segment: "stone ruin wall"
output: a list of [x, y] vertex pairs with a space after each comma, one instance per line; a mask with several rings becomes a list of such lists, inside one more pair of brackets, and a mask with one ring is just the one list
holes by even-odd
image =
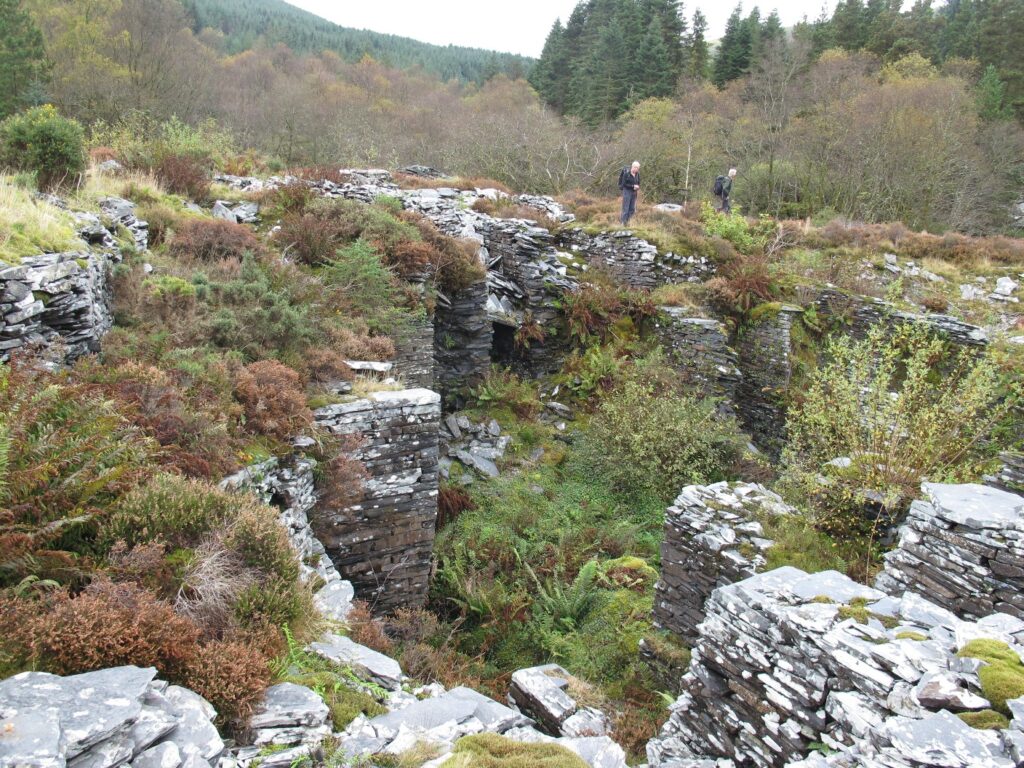
[[[1010, 731], [975, 731], [945, 710], [982, 710], [989, 705], [980, 696], [976, 665], [954, 655], [970, 638], [988, 637], [1019, 645], [1024, 639], [1022, 599], [1024, 576], [1024, 498], [986, 486], [923, 484], [924, 499], [915, 502], [897, 548], [886, 556], [886, 565], [873, 590], [832, 571], [810, 575], [789, 567], [761, 573], [769, 546], [759, 522], [767, 516], [792, 512], [777, 496], [753, 484], [720, 484], [686, 487], [666, 514], [661, 577], [656, 587], [654, 622], [694, 648], [692, 664], [680, 684], [682, 692], [661, 735], [650, 743], [648, 754], [652, 766], [711, 766], [717, 758], [734, 760], [736, 766], [785, 766], [806, 756], [814, 743], [825, 743], [839, 756], [799, 762], [800, 768], [878, 768], [947, 765], [910, 759], [923, 741], [940, 739], [939, 748], [959, 753], [964, 765], [1014, 766], [1024, 759], [1024, 720], [1014, 720]], [[837, 610], [859, 599], [867, 603], [863, 622]]]
[[432, 319], [424, 318], [396, 334], [394, 363], [392, 373], [405, 387], [416, 388], [435, 389], [436, 381], [434, 346], [434, 324]]
[[488, 294], [486, 281], [478, 281], [457, 295], [439, 300], [434, 319], [433, 351], [436, 363], [435, 369], [437, 388], [446, 403], [454, 400], [462, 390], [483, 378], [490, 368], [493, 328], [486, 311]]
[[579, 228], [572, 228], [558, 234], [558, 245], [575, 253], [580, 253], [592, 267], [599, 267], [608, 271], [629, 287], [652, 289], [664, 284], [690, 282], [703, 282], [715, 274], [715, 265], [704, 256], [669, 252], [661, 254], [656, 246], [628, 231], [611, 232], [591, 235]]
[[377, 392], [363, 399], [324, 407], [315, 413], [317, 424], [337, 436], [360, 436], [361, 443], [352, 455], [364, 464], [369, 475], [361, 502], [339, 510], [318, 507], [311, 512], [311, 525], [339, 572], [355, 586], [357, 597], [370, 603], [374, 611], [386, 613], [405, 607], [419, 607], [426, 603], [437, 512], [438, 480], [438, 448], [441, 411], [440, 395], [427, 389]]
[[688, 316], [685, 310], [673, 307], [660, 307], [660, 316], [654, 331], [667, 354], [668, 360], [679, 373], [683, 382], [687, 387], [704, 395], [718, 399], [722, 410], [727, 413], [734, 413], [737, 401], [737, 391], [742, 378], [738, 365], [738, 355], [728, 344], [728, 336], [724, 327], [718, 320]]

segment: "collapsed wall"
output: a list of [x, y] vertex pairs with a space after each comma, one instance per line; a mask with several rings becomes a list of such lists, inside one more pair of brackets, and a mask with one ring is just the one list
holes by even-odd
[[729, 346], [727, 333], [722, 323], [714, 319], [690, 317], [685, 309], [674, 307], [659, 307], [660, 316], [655, 329], [661, 345], [667, 353], [669, 361], [678, 372], [685, 386], [703, 395], [718, 399], [722, 410], [728, 414], [735, 411], [738, 388], [742, 379], [736, 352]]
[[670, 631], [686, 644], [695, 643], [699, 637], [698, 626], [704, 618], [706, 602], [717, 587], [743, 580], [760, 570], [766, 562], [764, 552], [774, 543], [766, 538], [759, 518], [795, 513], [778, 495], [756, 484], [720, 482], [709, 486], [687, 485], [666, 512], [663, 541], [661, 547], [661, 575], [655, 587], [654, 620], [656, 625]]
[[629, 287], [652, 289], [663, 284], [705, 281], [715, 274], [715, 266], [707, 257], [695, 254], [679, 254], [669, 251], [661, 254], [656, 246], [628, 231], [618, 231], [592, 235], [579, 228], [571, 228], [558, 233], [558, 245], [583, 256], [591, 266], [605, 269]]
[[929, 595], [961, 617], [978, 618], [998, 611], [1024, 619], [1024, 498], [1005, 491], [976, 484], [952, 485], [925, 483], [922, 487], [927, 499], [913, 501], [906, 524], [900, 528], [899, 545], [885, 556], [885, 568], [876, 581], [876, 587], [893, 593], [909, 590]]
[[364, 398], [324, 407], [315, 413], [317, 424], [335, 435], [360, 436], [360, 446], [351, 454], [364, 464], [369, 475], [361, 501], [341, 509], [328, 508], [322, 503], [310, 513], [313, 529], [343, 577], [351, 581], [359, 598], [370, 602], [376, 612], [390, 612], [402, 607], [419, 607], [426, 603], [437, 511], [438, 479], [438, 440], [441, 412], [440, 395], [427, 389], [376, 392]]

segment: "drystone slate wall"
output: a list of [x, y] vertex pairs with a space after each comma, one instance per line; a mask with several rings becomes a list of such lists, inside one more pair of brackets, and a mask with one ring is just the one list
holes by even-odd
[[715, 265], [704, 256], [690, 254], [660, 253], [656, 246], [628, 231], [623, 231], [590, 235], [581, 229], [573, 228], [561, 232], [558, 237], [559, 245], [581, 255], [593, 266], [598, 266], [608, 270], [629, 286], [635, 288], [653, 288], [666, 283], [703, 282], [715, 274]]
[[396, 334], [395, 341], [396, 352], [392, 373], [405, 385], [411, 388], [435, 389], [434, 326], [432, 319], [424, 318], [423, 320]]
[[842, 323], [849, 333], [856, 338], [864, 338], [870, 328], [880, 323], [901, 322], [924, 326], [941, 334], [957, 345], [970, 348], [981, 348], [987, 345], [989, 339], [985, 330], [950, 316], [938, 314], [918, 314], [901, 311], [889, 303], [878, 299], [850, 295], [829, 289], [821, 292], [814, 303], [817, 312], [825, 318], [834, 318]]
[[885, 568], [876, 581], [876, 587], [894, 593], [909, 590], [928, 595], [962, 617], [977, 618], [996, 612], [1007, 613], [1024, 619], [1024, 497], [1001, 490], [975, 484], [947, 485], [924, 483], [923, 489], [927, 499], [913, 502], [906, 524], [901, 528], [898, 546], [885, 556]]
[[328, 406], [315, 412], [317, 423], [335, 435], [360, 435], [362, 443], [352, 455], [364, 463], [369, 475], [361, 502], [343, 509], [328, 509], [321, 505], [311, 512], [313, 529], [342, 575], [354, 584], [357, 596], [371, 603], [377, 612], [391, 612], [398, 608], [422, 606], [426, 602], [437, 511], [440, 396], [431, 390], [416, 389], [393, 392], [377, 392], [364, 399]]
[[461, 390], [482, 379], [490, 368], [493, 330], [486, 308], [488, 297], [486, 281], [479, 281], [460, 293], [451, 297], [439, 296], [435, 315], [434, 338], [435, 369], [438, 388], [446, 402], [455, 398]]
[[692, 644], [698, 637], [698, 624], [704, 619], [706, 602], [717, 587], [740, 581], [756, 573], [766, 562], [763, 553], [774, 543], [765, 537], [759, 517], [790, 514], [794, 511], [776, 494], [757, 484], [719, 482], [709, 486], [686, 486], [666, 513], [663, 542], [661, 546], [661, 576], [655, 587], [654, 619], [657, 626], [671, 631], [686, 644]]
[[656, 329], [657, 334], [663, 348], [667, 351], [670, 361], [679, 373], [686, 385], [703, 394], [719, 399], [723, 410], [730, 413], [734, 412], [738, 387], [742, 378], [738, 365], [738, 358], [734, 350], [730, 348], [724, 326], [718, 321], [713, 319], [689, 317], [684, 309], [672, 307], [662, 307]]
[[737, 409], [741, 422], [752, 436], [756, 446], [774, 458], [778, 457], [785, 439], [786, 408], [782, 398], [788, 387], [793, 373], [791, 328], [802, 310], [798, 307], [784, 306], [777, 311], [763, 314], [749, 326], [739, 332], [735, 343], [742, 377], [737, 387]]
[[[864, 768], [1013, 767], [1022, 755], [1024, 720], [1014, 719], [1009, 730], [976, 731], [954, 715], [952, 711], [981, 711], [991, 705], [981, 694], [977, 660], [960, 658], [955, 654], [974, 638], [990, 638], [1017, 646], [1024, 638], [1024, 621], [1000, 613], [971, 623], [909, 591], [897, 599], [860, 584], [833, 570], [811, 575], [787, 566], [714, 590], [682, 689], [662, 733], [647, 746], [651, 768], [714, 766], [716, 758], [729, 759], [738, 768], [776, 768], [805, 759], [818, 744], [841, 754], [825, 764], [812, 760], [798, 765], [860, 766]], [[851, 605], [864, 616], [865, 624], [842, 608]], [[1022, 699], [1010, 704], [1014, 712], [1024, 712]]]

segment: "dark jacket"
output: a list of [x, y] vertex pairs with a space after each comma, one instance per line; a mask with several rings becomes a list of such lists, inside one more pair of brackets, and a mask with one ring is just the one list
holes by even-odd
[[620, 173], [618, 188], [623, 191], [627, 189], [633, 190], [635, 185], [640, 185], [640, 176], [639, 172], [634, 175], [629, 168], [624, 168]]
[[722, 197], [726, 198], [730, 196], [733, 183], [733, 179], [727, 175], [724, 179], [722, 187]]

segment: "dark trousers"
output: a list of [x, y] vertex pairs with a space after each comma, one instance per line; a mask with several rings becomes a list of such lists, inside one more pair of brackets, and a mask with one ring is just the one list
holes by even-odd
[[623, 225], [627, 225], [629, 221], [635, 214], [636, 210], [637, 190], [633, 189], [623, 189], [622, 210], [620, 220]]
[[721, 207], [721, 212], [727, 214], [731, 214], [731, 206], [730, 199], [728, 195], [723, 195], [721, 198], [722, 202]]

